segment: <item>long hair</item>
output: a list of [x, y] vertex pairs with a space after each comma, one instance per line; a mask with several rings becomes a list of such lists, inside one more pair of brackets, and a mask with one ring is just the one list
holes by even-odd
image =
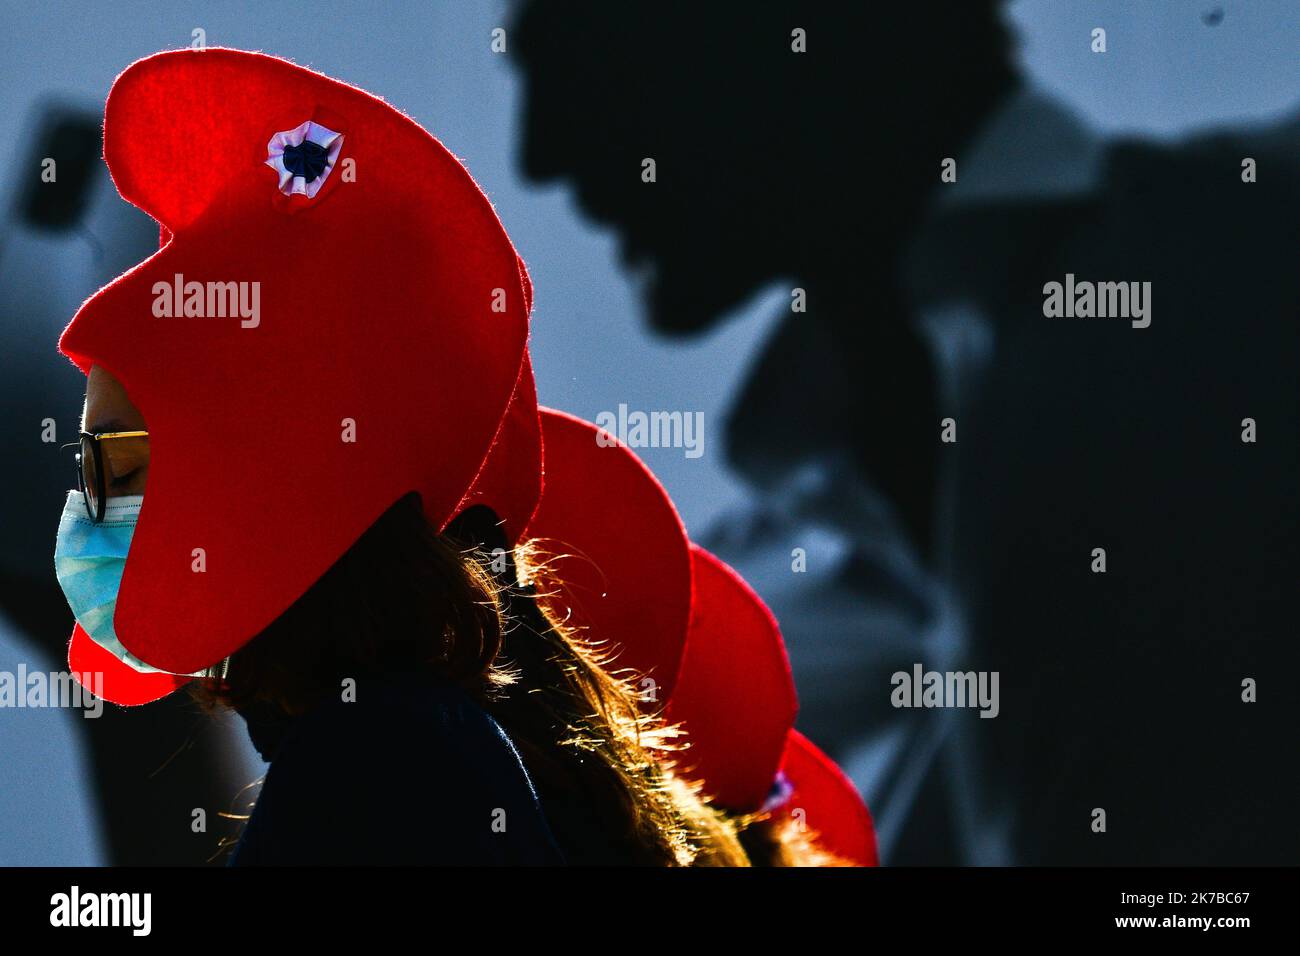
[[731, 819], [750, 865], [757, 867], [855, 867], [856, 863], [821, 848], [816, 841], [816, 834], [788, 816], [750, 815]]
[[533, 594], [546, 575], [541, 561], [528, 570], [529, 587], [516, 585], [514, 560], [528, 561], [527, 546], [508, 552], [508, 571], [500, 573], [501, 548], [494, 553], [462, 522], [440, 535], [426, 520], [416, 495], [408, 495], [389, 508], [295, 604], [231, 657], [224, 681], [202, 680], [190, 684], [193, 696], [208, 709], [270, 703], [291, 715], [302, 714], [337, 693], [343, 678], [362, 672], [430, 672], [453, 682], [479, 703], [510, 735], [536, 788], [553, 833], [570, 863], [600, 865], [749, 865], [730, 820], [671, 772], [674, 730], [645, 710], [631, 680], [608, 667], [608, 652], [554, 619]]

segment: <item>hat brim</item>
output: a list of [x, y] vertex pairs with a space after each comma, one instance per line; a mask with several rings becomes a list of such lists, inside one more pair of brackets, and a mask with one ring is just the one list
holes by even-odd
[[[123, 573], [115, 614], [117, 637], [136, 658], [168, 672], [193, 673], [232, 654], [284, 613], [399, 499], [416, 492], [431, 523], [444, 527], [480, 472], [521, 374], [530, 294], [521, 263], [491, 204], [454, 155], [411, 119], [371, 94], [274, 57], [212, 48], [159, 54], [131, 65], [115, 82], [105, 109], [105, 159], [120, 194], [158, 220], [172, 235], [165, 247], [88, 299], [64, 333], [59, 346], [85, 373], [98, 364], [120, 382], [147, 423], [151, 443], [148, 486]], [[339, 164], [314, 198], [282, 195], [266, 158], [270, 138], [311, 119], [343, 135]]]
[[689, 747], [677, 759], [679, 772], [688, 779], [701, 781], [709, 794], [721, 805], [741, 812], [760, 807], [772, 788], [797, 711], [797, 695], [779, 627], [769, 608], [735, 570], [698, 545], [692, 544], [693, 602], [685, 654], [678, 685], [668, 705], [668, 721], [682, 723]]
[[178, 675], [139, 672], [93, 641], [79, 623], [74, 628], [69, 644], [68, 661], [70, 673], [87, 691], [104, 700], [123, 706], [137, 706], [153, 702], [169, 695], [189, 683], [193, 678]]

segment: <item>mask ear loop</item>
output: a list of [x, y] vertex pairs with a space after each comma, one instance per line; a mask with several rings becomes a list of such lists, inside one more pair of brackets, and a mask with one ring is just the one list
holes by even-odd
[[203, 677], [209, 679], [214, 678], [223, 681], [226, 679], [231, 658], [228, 656], [219, 663], [212, 665], [204, 670]]

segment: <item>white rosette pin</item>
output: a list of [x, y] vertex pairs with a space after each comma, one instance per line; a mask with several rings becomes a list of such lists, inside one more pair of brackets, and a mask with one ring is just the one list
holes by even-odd
[[279, 177], [278, 189], [287, 196], [298, 194], [313, 199], [335, 166], [343, 140], [342, 134], [308, 120], [294, 129], [277, 133], [269, 140], [266, 164], [276, 170]]

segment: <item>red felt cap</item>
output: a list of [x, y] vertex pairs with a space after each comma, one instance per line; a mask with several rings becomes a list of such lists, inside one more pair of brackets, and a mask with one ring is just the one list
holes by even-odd
[[792, 816], [816, 835], [816, 841], [822, 849], [861, 866], [878, 866], [878, 856], [873, 822], [867, 807], [857, 789], [836, 763], [804, 736], [792, 729], [787, 740], [781, 771], [794, 789], [781, 812]]
[[555, 615], [583, 629], [588, 640], [604, 643], [615, 655], [613, 668], [628, 667], [654, 681], [651, 700], [663, 701], [673, 694], [685, 642], [691, 607], [691, 558], [685, 529], [666, 491], [639, 458], [625, 445], [592, 423], [543, 407], [541, 414], [545, 466], [542, 497], [526, 535], [540, 540], [546, 551], [556, 556], [550, 563], [560, 586], [538, 597]]
[[698, 545], [691, 545], [694, 595], [688, 640], [677, 688], [670, 698], [666, 717], [683, 725], [690, 747], [678, 758], [679, 770], [688, 779], [703, 781], [707, 792], [721, 805], [735, 812], [756, 811], [768, 796], [780, 766], [787, 735], [797, 713], [797, 697], [780, 630], [770, 610], [734, 570]]
[[[148, 486], [127, 559], [115, 616], [116, 636], [133, 655], [160, 669], [188, 674], [218, 662], [256, 635], [301, 596], [393, 502], [414, 490], [439, 528], [452, 518], [482, 469], [512, 396], [532, 388], [523, 366], [530, 289], [523, 266], [488, 200], [453, 155], [408, 117], [361, 90], [271, 56], [221, 49], [162, 53], [133, 64], [114, 83], [105, 112], [105, 158], [120, 194], [161, 222], [166, 246], [86, 301], [64, 333], [59, 347], [85, 372], [98, 363], [120, 380], [148, 423], [151, 451]], [[266, 164], [274, 138], [309, 121], [343, 138], [314, 196], [281, 193], [281, 174]], [[179, 274], [183, 283], [237, 283], [259, 299], [258, 317], [159, 316], [155, 310]]]
[[814, 831], [820, 848], [860, 865], [876, 865], [875, 840], [871, 818], [860, 795], [838, 766], [793, 728], [797, 710], [796, 693], [779, 625], [768, 607], [736, 571], [701, 547], [692, 544], [694, 595], [689, 637], [676, 690], [668, 703], [667, 718], [682, 725], [690, 746], [678, 761], [681, 774], [700, 783], [717, 804], [736, 813], [755, 812], [766, 803], [780, 772], [793, 790], [774, 813], [790, 815]]
[[508, 545], [517, 544], [538, 506], [542, 490], [542, 438], [534, 377], [530, 359], [525, 355], [513, 396], [487, 458], [470, 491], [457, 509], [458, 513], [476, 505], [485, 505], [495, 511]]

